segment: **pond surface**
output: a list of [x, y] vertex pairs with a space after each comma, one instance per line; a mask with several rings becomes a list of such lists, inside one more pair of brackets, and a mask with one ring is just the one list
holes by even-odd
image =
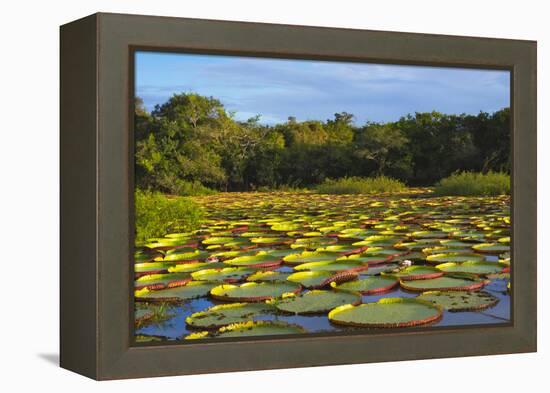
[[[331, 287], [330, 279], [314, 287], [298, 286], [301, 295], [313, 290], [337, 292], [340, 285], [375, 276], [394, 277], [396, 286], [383, 292], [360, 294], [361, 303], [368, 304], [387, 298], [415, 298], [430, 289], [467, 293], [472, 290], [482, 291], [492, 299], [491, 305], [475, 311], [450, 311], [440, 304], [435, 304], [441, 314], [437, 321], [424, 324], [412, 316], [409, 322], [417, 326], [455, 326], [508, 323], [510, 318], [509, 273], [509, 197], [434, 197], [427, 189], [420, 189], [404, 194], [382, 195], [322, 195], [306, 193], [223, 193], [194, 199], [205, 208], [207, 219], [201, 230], [190, 233], [173, 233], [136, 248], [136, 336], [139, 341], [180, 340], [200, 331], [202, 340], [223, 337], [224, 327], [191, 328], [185, 319], [216, 305], [243, 303], [242, 296], [231, 298], [231, 287], [218, 297], [212, 287], [223, 285], [240, 285], [247, 282], [266, 283], [260, 276], [248, 278], [257, 270], [287, 273], [269, 282], [275, 292], [267, 302], [276, 306], [282, 295], [276, 291], [279, 282], [288, 281], [288, 273], [319, 271], [336, 281]], [[236, 337], [254, 335], [259, 321], [276, 321], [276, 327], [299, 327], [302, 332], [325, 333], [353, 330], [370, 330], [374, 326], [354, 327], [328, 320], [329, 308], [313, 314], [291, 314], [276, 310], [244, 316], [230, 330]], [[460, 281], [459, 287], [439, 288], [436, 284], [437, 277], [403, 277], [411, 266], [423, 266]], [[175, 292], [174, 288], [192, 288], [191, 284], [211, 283], [205, 291]], [[246, 289], [244, 302], [257, 301], [258, 291]], [[422, 289], [413, 291], [402, 288], [411, 283]], [[285, 334], [284, 329], [268, 334]], [[256, 321], [245, 328], [243, 322]], [[390, 317], [406, 319], [404, 315]], [[389, 322], [386, 327], [397, 327]]]

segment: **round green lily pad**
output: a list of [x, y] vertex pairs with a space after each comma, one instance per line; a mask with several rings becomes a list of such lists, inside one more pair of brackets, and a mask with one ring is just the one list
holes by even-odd
[[189, 273], [198, 271], [206, 269], [214, 269], [228, 267], [222, 263], [210, 262], [192, 262], [188, 263], [177, 264], [172, 266], [167, 269], [171, 273]]
[[481, 289], [484, 285], [483, 281], [479, 280], [473, 280], [464, 278], [460, 278], [448, 276], [443, 276], [437, 278], [421, 280], [400, 281], [401, 287], [407, 290], [421, 292], [437, 290], [442, 291], [472, 291]]
[[366, 247], [351, 245], [331, 245], [321, 248], [319, 248], [315, 251], [322, 252], [327, 252], [338, 253], [343, 255], [347, 255], [359, 253], [364, 250], [367, 248]]
[[484, 291], [468, 292], [436, 291], [429, 291], [423, 293], [417, 297], [417, 299], [431, 302], [449, 311], [470, 311], [479, 310], [491, 307], [498, 303], [499, 299]]
[[442, 315], [442, 311], [440, 307], [436, 306], [429, 302], [407, 298], [382, 298], [378, 302], [362, 304], [357, 306], [349, 305], [340, 306], [332, 310], [328, 315], [330, 321], [336, 324], [350, 326], [378, 328], [387, 328], [408, 327], [426, 324], [434, 322], [440, 319]]
[[319, 270], [326, 271], [337, 271], [350, 270], [357, 271], [368, 270], [368, 265], [360, 262], [353, 262], [346, 260], [345, 261], [323, 262], [313, 262], [301, 264], [294, 267], [295, 271], [310, 270], [315, 271]]
[[298, 295], [287, 296], [280, 300], [274, 302], [275, 307], [280, 311], [296, 314], [303, 314], [322, 313], [327, 312], [336, 307], [346, 304], [351, 304], [355, 305], [361, 303], [361, 296], [356, 293], [338, 291], [318, 290], [314, 290]]
[[288, 243], [291, 241], [289, 238], [275, 237], [259, 237], [257, 238], [253, 238], [250, 240], [252, 243], [264, 246], [271, 245], [278, 245]]
[[178, 249], [172, 253], [167, 253], [163, 260], [172, 262], [173, 261], [187, 261], [204, 259], [208, 256], [207, 252], [198, 249], [192, 248], [184, 248]]
[[223, 338], [236, 337], [264, 336], [288, 334], [300, 334], [308, 332], [300, 326], [286, 323], [281, 321], [255, 321], [253, 322], [237, 323], [220, 328], [219, 333], [217, 337]]
[[444, 274], [442, 271], [435, 267], [431, 266], [413, 265], [401, 270], [393, 275], [401, 280], [415, 280], [430, 279], [439, 277]]
[[286, 273], [275, 271], [256, 271], [253, 275], [248, 276], [246, 280], [250, 282], [254, 281], [259, 282], [285, 281], [291, 273]]
[[297, 265], [312, 262], [317, 262], [334, 261], [339, 257], [333, 253], [319, 252], [310, 252], [306, 251], [299, 254], [292, 254], [284, 257], [283, 260], [286, 264]]
[[211, 296], [216, 299], [221, 300], [239, 302], [258, 302], [280, 297], [286, 293], [298, 293], [301, 289], [301, 285], [290, 282], [262, 282], [258, 283], [254, 282], [250, 282], [240, 285], [221, 285], [214, 288], [210, 291]]
[[500, 243], [483, 243], [475, 245], [471, 248], [479, 252], [486, 253], [496, 253], [498, 254], [510, 251], [510, 249], [509, 245], [504, 244]]
[[307, 288], [321, 288], [333, 282], [337, 282], [339, 283], [355, 279], [357, 276], [357, 272], [341, 272], [337, 273], [329, 271], [317, 271], [299, 271], [288, 276], [287, 280], [298, 283]]
[[212, 288], [217, 285], [214, 283], [192, 281], [183, 286], [152, 291], [146, 289], [135, 291], [135, 300], [145, 302], [179, 302], [204, 296], [206, 296]]
[[335, 286], [335, 288], [345, 290], [358, 292], [364, 295], [368, 295], [376, 293], [385, 292], [391, 290], [399, 284], [399, 280], [393, 277], [389, 276], [369, 276], [358, 280], [350, 281]]
[[486, 258], [481, 255], [470, 253], [472, 254], [456, 253], [451, 253], [441, 254], [437, 254], [429, 255], [426, 259], [427, 261], [433, 263], [459, 262], [474, 261], [482, 261]]
[[191, 273], [192, 279], [199, 281], [231, 282], [236, 282], [242, 279], [255, 272], [256, 270], [244, 267], [227, 267], [229, 268], [215, 269], [207, 269], [201, 270]]
[[235, 240], [235, 238], [233, 237], [210, 237], [203, 240], [202, 239], [202, 243], [205, 245], [222, 245], [226, 243], [228, 243]]
[[451, 262], [437, 265], [436, 268], [444, 272], [459, 272], [482, 275], [499, 273], [508, 266], [499, 262], [478, 261], [474, 262], [469, 262], [457, 263]]
[[136, 263], [134, 266], [134, 273], [144, 275], [150, 274], [154, 274], [167, 273], [169, 268], [173, 265], [160, 262], [148, 262], [144, 263]]
[[207, 329], [211, 329], [235, 323], [249, 321], [260, 315], [272, 312], [275, 310], [274, 306], [264, 303], [232, 303], [213, 306], [203, 311], [197, 312], [189, 316], [185, 320], [187, 325], [194, 328]]
[[414, 232], [410, 235], [414, 238], [425, 239], [437, 239], [446, 238], [450, 236], [447, 232], [439, 231], [416, 231], [418, 232]]
[[224, 261], [225, 264], [233, 266], [244, 266], [262, 268], [274, 267], [280, 265], [282, 262], [282, 258], [277, 256], [273, 256], [268, 254], [258, 254], [260, 255], [238, 257], [230, 259]]
[[390, 262], [394, 256], [385, 254], [377, 255], [354, 254], [346, 257], [339, 258], [338, 261], [342, 261], [359, 262], [373, 266], [378, 264], [382, 264]]
[[172, 287], [181, 286], [186, 284], [193, 278], [187, 273], [169, 273], [165, 274], [151, 274], [142, 276], [135, 280], [135, 289], [140, 289], [147, 288], [153, 290], [157, 289], [161, 289], [165, 287]]

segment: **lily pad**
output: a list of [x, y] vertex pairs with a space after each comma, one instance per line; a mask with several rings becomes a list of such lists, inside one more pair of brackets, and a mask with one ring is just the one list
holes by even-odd
[[146, 275], [142, 276], [135, 280], [135, 289], [140, 289], [147, 288], [152, 290], [157, 289], [161, 289], [165, 287], [172, 287], [181, 286], [186, 284], [193, 279], [191, 277], [188, 273], [169, 273], [165, 274], [154, 274]]
[[253, 322], [239, 323], [220, 328], [218, 337], [222, 338], [237, 337], [264, 336], [288, 334], [300, 334], [308, 332], [300, 326], [277, 321], [255, 321]]
[[437, 278], [438, 277], [443, 276], [444, 273], [436, 267], [428, 266], [417, 265], [413, 265], [406, 268], [398, 272], [393, 274], [393, 275], [401, 280], [406, 280], [404, 281], [413, 280], [417, 280]]
[[190, 273], [198, 271], [205, 269], [214, 269], [228, 267], [222, 263], [204, 262], [192, 262], [190, 263], [177, 264], [168, 268], [168, 271], [172, 273]]
[[449, 311], [470, 311], [479, 310], [491, 307], [498, 303], [499, 299], [484, 291], [470, 292], [435, 291], [422, 292], [416, 299], [428, 301]]
[[339, 257], [333, 253], [321, 252], [310, 252], [306, 251], [299, 254], [295, 254], [289, 255], [283, 258], [283, 260], [286, 264], [297, 265], [311, 262], [315, 262], [334, 261]]
[[179, 249], [175, 252], [167, 254], [163, 260], [172, 262], [173, 261], [183, 261], [200, 260], [205, 258], [208, 256], [208, 252], [202, 251], [198, 249], [192, 248], [182, 248], [184, 249]]
[[238, 257], [224, 261], [224, 263], [233, 266], [244, 266], [262, 268], [274, 267], [280, 265], [282, 262], [282, 258], [277, 256], [273, 256], [268, 254], [260, 254], [253, 256], [246, 256]]
[[235, 323], [250, 321], [259, 315], [269, 313], [275, 310], [274, 306], [264, 303], [232, 303], [213, 306], [203, 311], [197, 312], [187, 317], [185, 321], [187, 325], [193, 328], [208, 329], [218, 328], [227, 325]]
[[437, 254], [429, 255], [426, 259], [427, 261], [433, 263], [459, 262], [474, 261], [481, 261], [486, 260], [484, 256], [476, 254], [471, 254], [457, 253], [451, 253], [441, 254]]
[[481, 289], [484, 285], [484, 282], [480, 280], [476, 280], [447, 276], [443, 276], [437, 278], [421, 280], [401, 281], [401, 287], [407, 290], [421, 292], [438, 290], [439, 291], [472, 291]]
[[303, 314], [322, 313], [327, 312], [336, 307], [346, 304], [351, 304], [356, 305], [361, 303], [361, 296], [356, 293], [338, 291], [318, 290], [314, 290], [298, 295], [287, 296], [280, 300], [274, 302], [275, 307], [280, 311], [296, 314]]
[[221, 300], [237, 302], [256, 302], [268, 300], [280, 297], [286, 293], [299, 293], [302, 287], [298, 284], [287, 282], [262, 282], [258, 283], [254, 282], [249, 282], [241, 285], [221, 285], [214, 288], [210, 291], [211, 296], [216, 299]]
[[251, 282], [255, 281], [256, 282], [264, 282], [285, 281], [291, 273], [285, 273], [277, 271], [256, 271], [255, 273], [247, 277], [247, 281]]
[[209, 293], [210, 290], [217, 285], [213, 283], [194, 281], [192, 281], [183, 286], [152, 291], [146, 289], [135, 291], [135, 300], [143, 302], [181, 302], [187, 300], [205, 296]]
[[377, 302], [358, 305], [359, 306], [347, 305], [337, 307], [328, 314], [329, 319], [332, 323], [348, 326], [379, 328], [387, 328], [408, 327], [426, 324], [434, 322], [440, 319], [442, 315], [442, 311], [440, 307], [436, 306], [429, 302], [407, 298], [383, 298]]
[[354, 262], [346, 260], [345, 261], [323, 262], [313, 262], [301, 264], [294, 267], [296, 271], [308, 270], [315, 271], [321, 270], [322, 271], [328, 271], [332, 272], [337, 271], [351, 270], [356, 271], [368, 270], [368, 265], [360, 262]]
[[214, 269], [207, 269], [201, 270], [191, 273], [194, 280], [201, 281], [230, 282], [236, 282], [243, 279], [257, 270], [241, 267], [237, 268], [229, 267], [230, 268]]
[[393, 277], [389, 276], [369, 276], [358, 280], [350, 281], [340, 284], [335, 286], [335, 288], [345, 290], [358, 292], [364, 295], [369, 295], [377, 293], [384, 292], [388, 291], [394, 288], [399, 284], [399, 280]]
[[325, 286], [333, 282], [339, 282], [337, 283], [348, 281], [357, 278], [357, 273], [353, 272], [347, 272], [337, 273], [329, 271], [300, 271], [292, 274], [288, 276], [287, 280], [298, 283], [307, 288], [320, 288]]
[[509, 245], [504, 244], [500, 243], [482, 243], [471, 247], [475, 250], [479, 252], [486, 253], [494, 253], [498, 254], [503, 253], [510, 251], [510, 249]]
[[475, 262], [469, 262], [457, 263], [451, 262], [437, 265], [436, 268], [444, 272], [459, 272], [482, 275], [493, 274], [502, 272], [508, 266], [501, 263], [496, 262], [480, 261]]

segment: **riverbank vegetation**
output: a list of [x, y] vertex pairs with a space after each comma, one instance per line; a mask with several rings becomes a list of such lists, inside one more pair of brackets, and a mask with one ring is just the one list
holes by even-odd
[[492, 172], [507, 174], [510, 170], [510, 116], [508, 108], [492, 113], [481, 112], [476, 115], [449, 115], [436, 112], [408, 114], [395, 122], [355, 124], [353, 115], [345, 112], [335, 113], [333, 119], [300, 121], [290, 116], [287, 121], [270, 125], [262, 124], [260, 116], [244, 121], [237, 121], [218, 99], [191, 93], [184, 93], [173, 96], [165, 103], [147, 112], [140, 99], [136, 100], [135, 128], [136, 188], [178, 195], [202, 195], [217, 191], [245, 191], [282, 189], [314, 188], [321, 184], [331, 185], [351, 183], [344, 178], [378, 178], [382, 176], [393, 178], [409, 186], [431, 186], [459, 171], [487, 173]]

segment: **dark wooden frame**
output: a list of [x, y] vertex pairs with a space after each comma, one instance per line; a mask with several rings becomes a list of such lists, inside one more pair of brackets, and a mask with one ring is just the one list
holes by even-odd
[[[96, 379], [108, 379], [372, 362], [526, 352], [536, 351], [536, 42], [527, 41], [279, 25], [98, 13], [61, 27], [61, 331], [60, 366]], [[129, 338], [133, 328], [131, 309], [132, 280], [131, 249], [133, 226], [133, 150], [131, 109], [133, 78], [129, 61], [135, 48], [158, 50], [311, 59], [504, 69], [511, 71], [513, 172], [512, 177], [512, 272], [513, 292], [522, 296], [512, 296], [512, 324], [498, 326], [393, 331], [386, 333], [249, 339], [244, 341], [199, 342], [181, 345], [134, 346]]]

